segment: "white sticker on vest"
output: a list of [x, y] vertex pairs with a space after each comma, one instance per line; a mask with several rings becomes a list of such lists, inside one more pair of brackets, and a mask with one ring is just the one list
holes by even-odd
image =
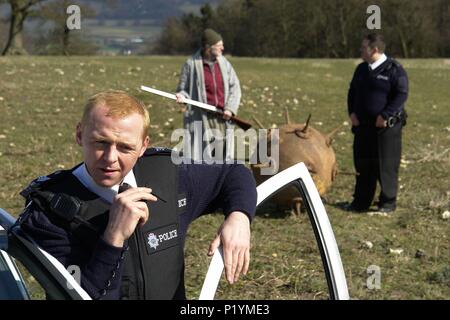
[[177, 226], [178, 225], [174, 224], [144, 233], [145, 238], [147, 246], [146, 246], [148, 255], [153, 253], [173, 246], [178, 244], [178, 233]]
[[387, 81], [390, 79], [386, 76], [380, 75], [379, 75], [375, 78]]
[[180, 208], [186, 206], [186, 198], [185, 198], [178, 200], [178, 207]]

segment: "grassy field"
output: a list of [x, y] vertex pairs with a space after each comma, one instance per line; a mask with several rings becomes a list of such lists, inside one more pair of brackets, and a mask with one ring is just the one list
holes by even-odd
[[[357, 299], [450, 299], [450, 220], [443, 219], [443, 213], [450, 208], [450, 60], [402, 60], [410, 79], [410, 95], [407, 105], [409, 120], [404, 130], [403, 156], [400, 175], [400, 190], [397, 213], [388, 217], [345, 213], [336, 204], [352, 199], [354, 176], [340, 174], [326, 197], [326, 207], [340, 250], [348, 282], [351, 297]], [[152, 115], [152, 139], [154, 145], [170, 145], [169, 137], [173, 129], [181, 126], [182, 116], [178, 106], [170, 101], [140, 92], [137, 88], [142, 84], [173, 92], [177, 83], [180, 69], [185, 57], [129, 57], [125, 58], [79, 57], [58, 58], [36, 57], [4, 58], [0, 59], [0, 207], [17, 215], [23, 206], [23, 200], [17, 193], [35, 177], [63, 168], [70, 168], [81, 160], [80, 150], [74, 142], [74, 128], [81, 114], [84, 101], [92, 94], [110, 88], [127, 90], [145, 101]], [[326, 133], [346, 121], [346, 92], [357, 60], [307, 60], [230, 58], [240, 78], [243, 91], [240, 116], [249, 119], [255, 114], [267, 127], [284, 123], [283, 110], [286, 105], [294, 122], [304, 122], [308, 114], [312, 112], [312, 126]], [[235, 285], [231, 286], [222, 281], [216, 298], [225, 299], [326, 299], [328, 295], [318, 250], [306, 215], [296, 217], [268, 206], [259, 210], [252, 228], [252, 259], [250, 273]], [[189, 298], [197, 298], [209, 263], [207, 248], [222, 220], [221, 214], [202, 217], [191, 226], [186, 243], [186, 283]], [[337, 134], [334, 145], [340, 171], [353, 172], [351, 149], [352, 137], [347, 125]], [[369, 290], [366, 285], [369, 265], [378, 265], [381, 270], [381, 289]], [[29, 278], [34, 297], [42, 297], [42, 293]]]

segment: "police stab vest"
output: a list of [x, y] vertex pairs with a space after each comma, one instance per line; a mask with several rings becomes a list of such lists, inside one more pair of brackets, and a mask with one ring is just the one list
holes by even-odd
[[[177, 166], [172, 163], [169, 149], [148, 149], [138, 161], [133, 170], [138, 186], [151, 188], [160, 199], [155, 202], [146, 202], [149, 209], [149, 218], [144, 226], [137, 228], [128, 241], [129, 250], [125, 253], [121, 287], [121, 299], [185, 299], [184, 284], [184, 263], [183, 246], [179, 230], [178, 201], [178, 173]], [[103, 233], [107, 225], [110, 205], [97, 195], [90, 191], [72, 174], [73, 169], [50, 175], [47, 181], [33, 183], [21, 193], [29, 200], [33, 200], [46, 214], [51, 222], [68, 230], [90, 251], [94, 248], [96, 242]]]

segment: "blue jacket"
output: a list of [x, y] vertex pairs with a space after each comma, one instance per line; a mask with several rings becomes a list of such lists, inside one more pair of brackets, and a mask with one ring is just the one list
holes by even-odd
[[375, 126], [375, 121], [378, 115], [381, 115], [385, 120], [399, 112], [402, 112], [408, 95], [408, 80], [406, 72], [400, 64], [392, 58], [389, 58], [375, 70], [369, 71], [369, 66], [367, 62], [359, 64], [354, 73], [350, 86], [348, 94], [348, 114], [355, 113], [362, 125], [371, 125]]

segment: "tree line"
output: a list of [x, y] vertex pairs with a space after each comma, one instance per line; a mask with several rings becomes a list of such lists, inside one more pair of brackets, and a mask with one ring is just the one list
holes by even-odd
[[[179, 18], [169, 18], [153, 52], [161, 54], [188, 54], [199, 48], [201, 31], [209, 26], [222, 34], [227, 52], [233, 55], [242, 56], [344, 58], [358, 56], [362, 36], [369, 32], [378, 31], [385, 35], [388, 53], [394, 56], [407, 58], [426, 57], [450, 57], [450, 0], [380, 0], [376, 1], [356, 0], [223, 0], [215, 9], [207, 4], [201, 7], [200, 14], [185, 14]], [[366, 22], [370, 15], [366, 11], [371, 4], [377, 4], [381, 10], [381, 30], [368, 30]]]
[[[226, 52], [237, 56], [345, 58], [359, 56], [358, 50], [363, 35], [369, 32], [366, 22], [370, 15], [366, 12], [369, 6], [375, 4], [381, 9], [381, 32], [385, 35], [388, 53], [394, 56], [407, 58], [428, 57], [450, 57], [450, 0], [376, 0], [329, 0], [221, 0], [217, 6], [203, 5], [198, 14], [186, 13], [179, 17], [171, 17], [167, 19], [157, 43], [149, 46], [146, 53], [155, 54], [189, 54], [199, 48], [202, 30], [210, 27], [221, 33], [224, 39]], [[10, 8], [10, 16], [6, 19], [0, 20], [0, 43], [4, 44], [0, 49], [1, 54], [25, 54], [27, 50], [37, 54], [95, 54], [98, 48], [77, 32], [71, 32], [66, 25], [67, 14], [65, 10], [74, 1], [64, 0], [0, 0], [0, 5], [5, 2]], [[42, 23], [52, 21], [53, 27], [33, 42], [23, 31], [24, 20], [32, 16]], [[80, 5], [84, 18], [95, 17], [96, 13], [88, 1], [77, 1]], [[114, 10], [116, 0], [104, 0], [103, 6]]]

